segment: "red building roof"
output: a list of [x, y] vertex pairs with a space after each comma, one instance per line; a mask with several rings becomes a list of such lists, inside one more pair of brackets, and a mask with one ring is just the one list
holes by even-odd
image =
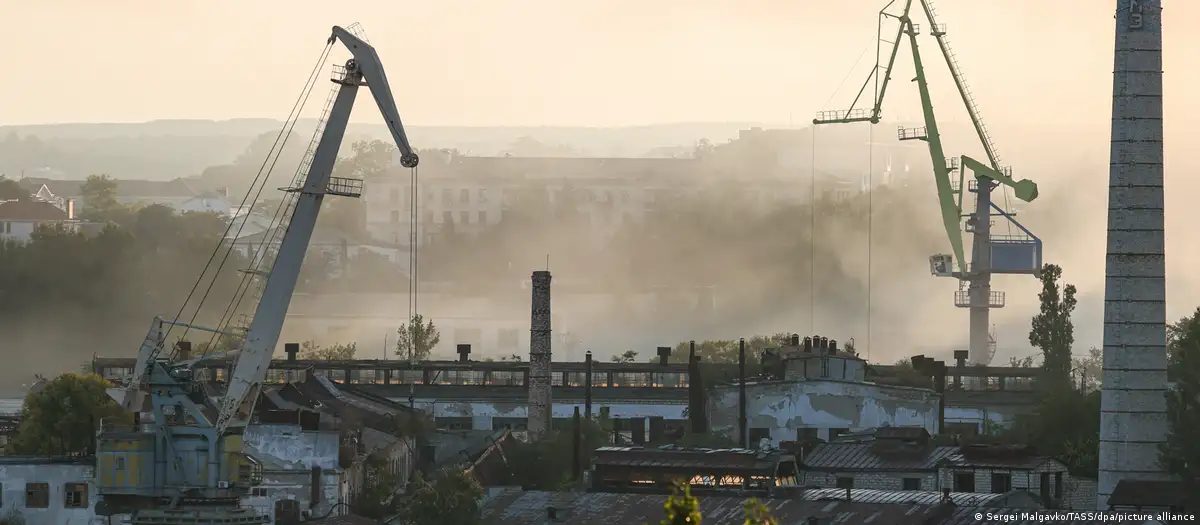
[[37, 201], [5, 201], [0, 203], [0, 220], [7, 221], [65, 221], [69, 219], [67, 213], [50, 203]]

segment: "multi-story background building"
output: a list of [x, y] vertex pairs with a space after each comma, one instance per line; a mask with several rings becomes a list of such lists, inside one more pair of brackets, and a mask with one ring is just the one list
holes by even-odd
[[882, 148], [877, 152], [853, 140], [823, 145], [821, 153], [830, 157], [814, 163], [810, 130], [766, 130], [755, 128], [743, 131], [737, 139], [717, 147], [702, 142], [688, 158], [588, 158], [470, 157], [451, 150], [424, 153], [414, 202], [411, 174], [395, 161], [393, 170], [367, 180], [364, 193], [367, 232], [376, 240], [408, 246], [415, 202], [417, 208], [417, 245], [427, 243], [449, 227], [459, 232], [478, 232], [498, 223], [516, 207], [540, 199], [555, 206], [568, 200], [589, 218], [594, 239], [599, 243], [629, 221], [639, 222], [665, 203], [715, 190], [748, 206], [806, 202], [815, 194], [832, 199], [845, 199], [867, 190], [872, 185], [899, 183], [902, 178], [892, 175], [892, 166], [906, 166], [911, 149]]

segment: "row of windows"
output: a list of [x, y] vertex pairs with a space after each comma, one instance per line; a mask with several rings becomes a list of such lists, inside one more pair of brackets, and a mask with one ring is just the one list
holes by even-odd
[[[24, 508], [31, 509], [42, 509], [50, 507], [50, 483], [26, 483]], [[63, 506], [67, 508], [88, 508], [88, 485], [84, 483], [65, 483]], [[0, 485], [0, 508], [6, 503], [2, 500], [4, 486]]]
[[[459, 211], [458, 218], [456, 222], [454, 213], [450, 211], [443, 211], [441, 224], [447, 224], [452, 223], [457, 224], [489, 224], [487, 210], [478, 210], [474, 216], [478, 219], [473, 223], [471, 221], [472, 214], [468, 211]], [[390, 222], [396, 224], [401, 222], [401, 214], [400, 210], [391, 210], [390, 215]], [[427, 224], [433, 221], [433, 214], [430, 212], [425, 212], [423, 221]]]

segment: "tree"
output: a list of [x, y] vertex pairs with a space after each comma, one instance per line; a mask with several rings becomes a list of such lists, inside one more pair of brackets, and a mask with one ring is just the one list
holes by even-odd
[[403, 325], [397, 329], [398, 337], [396, 355], [415, 361], [427, 360], [433, 350], [440, 342], [440, 333], [436, 328], [431, 320], [427, 320], [420, 314], [414, 314], [409, 323]]
[[306, 341], [301, 344], [300, 359], [309, 360], [327, 360], [331, 361], [344, 360], [351, 360], [355, 359], [356, 347], [356, 343], [350, 343], [346, 344], [338, 343], [329, 346], [323, 347], [318, 346], [314, 341]]
[[1009, 358], [1009, 366], [1013, 368], [1033, 368], [1035, 360], [1034, 356], [1027, 356], [1020, 358], [1014, 356]]
[[700, 525], [702, 518], [699, 509], [699, 502], [690, 492], [690, 486], [684, 482], [674, 486], [664, 508], [665, 517], [659, 525]]
[[613, 355], [610, 360], [615, 363], [630, 363], [634, 362], [639, 352], [632, 350], [628, 350], [623, 353], [618, 355]]
[[779, 521], [768, 513], [768, 509], [760, 502], [756, 499], [752, 498], [746, 502], [744, 506], [746, 517], [743, 525], [779, 525]]
[[1092, 391], [1097, 389], [1101, 386], [1103, 367], [1103, 353], [1102, 349], [1095, 347], [1089, 348], [1088, 355], [1084, 357], [1072, 359], [1072, 370], [1081, 375], [1079, 383], [1082, 390], [1087, 391]]
[[1032, 345], [1041, 349], [1043, 354], [1043, 371], [1042, 379], [1049, 388], [1069, 388], [1072, 362], [1071, 350], [1074, 340], [1071, 315], [1077, 304], [1075, 285], [1060, 285], [1062, 270], [1058, 265], [1046, 264], [1041, 273], [1042, 290], [1038, 296], [1041, 304], [1039, 314], [1033, 317], [1029, 340]]
[[1180, 479], [1190, 494], [1200, 494], [1200, 307], [1193, 314], [1168, 327], [1168, 347], [1170, 355], [1168, 375], [1173, 379], [1173, 387], [1167, 392], [1167, 412], [1170, 428], [1166, 442], [1160, 449], [1160, 461], [1165, 468]]
[[362, 465], [363, 477], [363, 486], [353, 499], [354, 503], [352, 507], [355, 514], [372, 519], [381, 519], [391, 517], [398, 509], [396, 494], [402, 487], [398, 486], [398, 477], [390, 467], [389, 462], [383, 457], [378, 454], [371, 454], [365, 458]]
[[46, 456], [85, 455], [93, 452], [95, 435], [104, 418], [130, 419], [128, 415], [108, 397], [106, 389], [113, 386], [98, 375], [88, 374], [65, 373], [46, 383], [44, 387], [27, 395], [21, 413], [21, 422], [15, 441], [9, 445], [16, 454]]
[[17, 181], [10, 179], [3, 175], [0, 175], [0, 201], [11, 200], [29, 200], [31, 196], [29, 192], [22, 188]]
[[416, 489], [404, 508], [409, 523], [413, 525], [477, 525], [481, 523], [480, 508], [480, 499], [483, 494], [483, 490], [472, 476], [462, 469], [451, 467], [438, 472], [430, 483], [418, 473], [413, 483]]
[[122, 207], [117, 198], [118, 182], [107, 175], [89, 175], [80, 188], [84, 206], [84, 216], [92, 220], [104, 221], [113, 219], [112, 215]]

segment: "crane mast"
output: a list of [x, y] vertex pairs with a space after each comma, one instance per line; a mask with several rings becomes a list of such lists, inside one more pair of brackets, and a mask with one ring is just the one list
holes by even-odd
[[340, 41], [354, 57], [334, 69], [335, 94], [314, 147], [306, 157], [307, 171], [302, 181], [282, 190], [296, 194], [287, 225], [232, 372], [225, 395], [212, 405], [192, 372], [195, 360], [174, 363], [160, 356], [164, 349], [164, 325], [181, 323], [156, 318], [139, 351], [136, 368], [125, 387], [108, 390], [120, 405], [135, 413], [135, 428], [109, 428], [103, 423], [97, 446], [98, 515], [132, 514], [132, 524], [236, 524], [266, 523], [267, 517], [238, 505], [248, 488], [262, 481], [258, 460], [243, 453], [241, 436], [251, 417], [274, 352], [325, 195], [359, 198], [363, 181], [331, 175], [359, 87], [368, 86], [400, 152], [402, 167], [415, 167], [420, 160], [409, 143], [381, 63], [373, 47], [351, 31], [334, 26], [327, 45]]
[[[1029, 203], [1038, 197], [1037, 185], [1032, 180], [1013, 180], [1010, 168], [1001, 165], [993, 142], [946, 38], [945, 26], [937, 23], [932, 0], [903, 0], [903, 9], [899, 15], [887, 11], [899, 1], [893, 0], [879, 12], [881, 42], [883, 22], [895, 21], [898, 25], [885, 67], [878, 62], [848, 109], [818, 112], [813, 125], [864, 122], [876, 124], [881, 120], [883, 102], [902, 42], [907, 38], [912, 53], [915, 76], [921, 102], [924, 126], [898, 129], [898, 140], [920, 140], [926, 142], [930, 154], [942, 221], [952, 253], [930, 256], [930, 269], [935, 276], [959, 278], [960, 288], [955, 293], [955, 306], [970, 309], [970, 353], [976, 361], [990, 361], [995, 345], [989, 331], [990, 309], [1004, 307], [1004, 293], [991, 290], [991, 275], [996, 274], [1015, 274], [1038, 275], [1041, 269], [1042, 242], [1015, 219], [1015, 214], [993, 203], [992, 191], [1001, 186], [1012, 188], [1015, 197]], [[967, 156], [949, 157], [945, 154], [918, 44], [919, 27], [910, 16], [914, 2], [919, 4], [953, 79], [987, 159], [986, 164]], [[992, 232], [993, 220], [1001, 217], [1017, 230], [1016, 234], [998, 235]], [[855, 108], [874, 79], [876, 88], [871, 109]], [[964, 193], [975, 193], [974, 211], [964, 213], [963, 205]], [[972, 234], [971, 257], [968, 265], [963, 238], [963, 231]], [[974, 175], [967, 181], [966, 170]]]

